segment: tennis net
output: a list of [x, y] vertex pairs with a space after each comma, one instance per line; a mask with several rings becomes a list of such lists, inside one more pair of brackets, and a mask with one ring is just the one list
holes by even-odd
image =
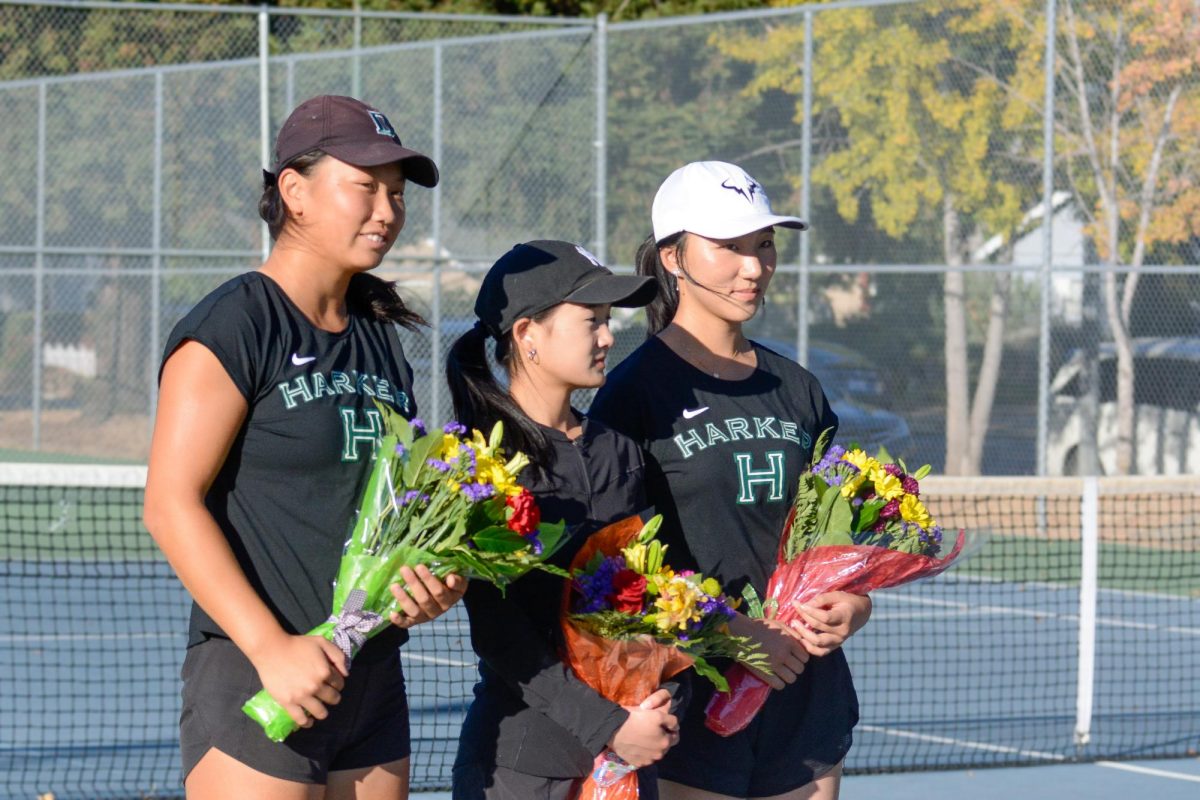
[[[862, 709], [847, 767], [850, 772], [959, 768], [1097, 759], [1195, 755], [1200, 741], [1200, 477], [1130, 479], [927, 478], [922, 487], [932, 512], [944, 526], [986, 535], [984, 544], [959, 566], [932, 580], [876, 594], [873, 618], [846, 646]], [[179, 691], [189, 600], [140, 523], [144, 468], [70, 465], [0, 464], [0, 591], [4, 608], [0, 628], [0, 798], [140, 798], [181, 795], [177, 746]], [[412, 784], [415, 789], [448, 787], [458, 731], [475, 675], [465, 616], [460, 608], [415, 631], [403, 654], [412, 716]]]

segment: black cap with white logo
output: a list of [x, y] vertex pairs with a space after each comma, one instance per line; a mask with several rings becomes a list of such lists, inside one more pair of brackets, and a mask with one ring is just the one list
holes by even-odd
[[649, 304], [657, 294], [657, 283], [651, 276], [615, 275], [582, 246], [563, 241], [538, 240], [517, 245], [495, 262], [483, 280], [475, 306], [475, 313], [492, 336], [498, 338], [509, 331], [519, 319], [533, 316], [563, 302], [591, 305], [610, 304], [621, 307], [639, 307]]

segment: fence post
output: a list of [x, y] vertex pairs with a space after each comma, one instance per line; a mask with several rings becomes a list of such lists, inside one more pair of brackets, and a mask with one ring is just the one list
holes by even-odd
[[[271, 167], [270, 121], [269, 104], [269, 13], [268, 6], [261, 5], [258, 16], [259, 52], [260, 154], [261, 168], [268, 171]], [[264, 263], [269, 256], [271, 240], [267, 225], [265, 221], [260, 225], [261, 237], [261, 254]]]
[[44, 332], [44, 291], [45, 205], [47, 102], [47, 84], [43, 81], [38, 83], [37, 152], [37, 171], [35, 247], [34, 314], [32, 337], [32, 391], [31, 402], [33, 450], [41, 450], [41, 428]]
[[1082, 478], [1081, 523], [1081, 563], [1079, 629], [1079, 658], [1077, 677], [1076, 721], [1074, 739], [1077, 748], [1082, 748], [1089, 743], [1093, 708], [1097, 596], [1098, 592], [1098, 536], [1099, 502], [1098, 479], [1095, 475]]
[[362, 29], [361, 0], [353, 0], [353, 22], [352, 88], [351, 95], [356, 98], [361, 97], [361, 58], [360, 53], [362, 45]]
[[[805, 11], [804, 16], [805, 28], [803, 58], [803, 98], [801, 188], [800, 217], [808, 223], [810, 212], [812, 124], [811, 120], [812, 104], [813, 24], [813, 11]], [[800, 364], [808, 364], [808, 313], [810, 246], [809, 235], [801, 232], [800, 237], [797, 311], [797, 358]]]
[[1040, 330], [1038, 361], [1038, 393], [1036, 459], [1037, 474], [1044, 476], [1047, 472], [1047, 448], [1049, 401], [1050, 317], [1050, 300], [1053, 289], [1052, 278], [1053, 245], [1054, 131], [1056, 38], [1056, 0], [1046, 0], [1045, 80], [1043, 123], [1043, 198]]
[[147, 372], [149, 388], [149, 429], [152, 434], [158, 397], [157, 364], [153, 357], [158, 353], [161, 346], [161, 279], [162, 259], [161, 255], [162, 199], [162, 177], [164, 102], [163, 71], [156, 70], [154, 82], [154, 130], [152, 208], [151, 304], [150, 337], [151, 344], [150, 351], [152, 357]]
[[[435, 421], [443, 418], [441, 411], [443, 375], [441, 371], [442, 355], [442, 276], [441, 245], [442, 189], [440, 184], [433, 189], [432, 228], [433, 255], [432, 268], [432, 314], [431, 363], [430, 377], [432, 414], [425, 417]], [[433, 161], [438, 164], [442, 164], [443, 135], [443, 44], [438, 40], [433, 47]]]
[[595, 217], [593, 241], [594, 253], [602, 263], [607, 263], [606, 172], [607, 141], [606, 137], [607, 75], [607, 13], [599, 13], [596, 18], [595, 47]]

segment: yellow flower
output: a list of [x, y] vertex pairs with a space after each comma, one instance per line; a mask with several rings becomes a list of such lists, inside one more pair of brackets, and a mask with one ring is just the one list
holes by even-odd
[[478, 453], [476, 457], [476, 479], [480, 484], [489, 483], [495, 485], [497, 493], [513, 496], [521, 493], [521, 487], [516, 484], [513, 474], [507, 470], [506, 465], [483, 453]]
[[904, 493], [903, 485], [899, 478], [886, 472], [881, 469], [872, 476], [872, 480], [874, 484], [876, 495], [886, 500], [890, 500], [902, 497]]
[[443, 437], [441, 454], [439, 455], [440, 460], [448, 462], [457, 457], [459, 453], [460, 440], [453, 434], [444, 433]]
[[656, 623], [661, 630], [668, 631], [676, 628], [682, 630], [687, 629], [688, 623], [702, 619], [697, 606], [700, 594], [694, 584], [682, 577], [676, 577], [662, 584], [660, 593], [654, 603], [661, 613], [656, 616]]
[[845, 479], [840, 488], [840, 492], [842, 496], [848, 499], [854, 497], [863, 484], [867, 479], [866, 475], [860, 472], [859, 474]]
[[867, 475], [880, 468], [879, 462], [860, 449], [855, 449], [845, 452], [842, 457], [842, 460], [849, 462], [857, 468], [861, 474]]
[[905, 494], [900, 503], [900, 510], [901, 516], [905, 521], [915, 523], [919, 525], [923, 528], [930, 528], [934, 523], [926, 508], [917, 496]]

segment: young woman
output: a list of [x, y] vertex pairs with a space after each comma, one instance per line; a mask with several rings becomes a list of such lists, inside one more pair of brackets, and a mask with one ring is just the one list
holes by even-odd
[[[495, 263], [483, 281], [475, 306], [478, 324], [455, 343], [448, 356], [447, 375], [458, 420], [470, 427], [487, 430], [497, 421], [503, 422], [507, 449], [524, 451], [533, 460], [519, 478], [537, 497], [543, 519], [567, 521], [572, 538], [551, 560], [565, 568], [591, 531], [644, 509], [643, 458], [635, 443], [574, 411], [569, 401], [573, 390], [598, 387], [604, 382], [606, 356], [613, 340], [608, 325], [610, 306], [641, 307], [655, 296], [654, 280], [646, 277], [615, 276], [583, 248], [561, 241], [534, 241], [518, 245]], [[638, 707], [623, 708], [605, 699], [575, 677], [559, 657], [559, 609], [564, 580], [534, 570], [509, 587], [503, 598], [493, 586], [473, 582], [465, 597], [481, 678], [462, 730], [453, 778], [454, 800], [564, 800], [575, 797], [596, 756], [608, 746], [636, 767], [645, 767], [657, 761], [676, 740], [678, 724], [671, 708], [675, 684], [655, 693]], [[487, 341], [495, 341], [495, 358], [509, 378], [507, 391], [495, 380], [486, 356]], [[656, 797], [653, 774], [640, 774], [643, 799]]]
[[[182, 675], [184, 682], [180, 739], [187, 797], [197, 800], [235, 796], [275, 800], [307, 798], [405, 798], [408, 784], [408, 713], [398, 651], [410, 627], [443, 613], [465, 591], [465, 579], [451, 575], [442, 583], [423, 567], [402, 572], [406, 587], [391, 587], [405, 614], [363, 648], [348, 671], [341, 650], [322, 638], [302, 635], [330, 615], [332, 583], [381, 425], [375, 399], [413, 415], [411, 375], [394, 326], [422, 322], [402, 304], [392, 285], [369, 275], [395, 241], [405, 221], [404, 191], [407, 181], [433, 187], [439, 175], [431, 159], [403, 147], [384, 114], [352, 98], [323, 96], [304, 102], [287, 119], [277, 139], [275, 172], [265, 174], [260, 210], [276, 245], [261, 269], [230, 280], [202, 300], [173, 330], [166, 345], [145, 497], [144, 522], [195, 601]], [[246, 700], [264, 686], [304, 728], [277, 745], [240, 708]]]
[[[695, 162], [676, 171], [662, 185], [653, 201], [653, 235], [638, 252], [638, 272], [658, 278], [660, 295], [647, 309], [650, 338], [615, 370], [591, 407], [591, 415], [636, 440], [646, 451], [649, 501], [666, 514], [663, 536], [677, 566], [690, 566], [718, 578], [735, 597], [747, 582], [762, 595], [775, 562], [779, 538], [801, 471], [809, 466], [814, 440], [838, 422], [815, 378], [800, 366], [746, 339], [742, 327], [759, 310], [776, 265], [774, 226], [806, 229], [801, 219], [773, 214], [761, 185], [736, 166], [720, 162]], [[726, 740], [705, 728], [704, 713], [712, 688], [699, 681], [681, 725], [681, 739], [658, 766], [662, 800], [728, 798], [836, 798], [842, 761], [858, 716], [856, 696], [840, 644], [869, 617], [870, 599], [832, 592], [815, 599], [797, 628], [738, 616], [733, 630], [762, 642], [774, 674], [768, 681], [776, 691], [750, 727]]]

